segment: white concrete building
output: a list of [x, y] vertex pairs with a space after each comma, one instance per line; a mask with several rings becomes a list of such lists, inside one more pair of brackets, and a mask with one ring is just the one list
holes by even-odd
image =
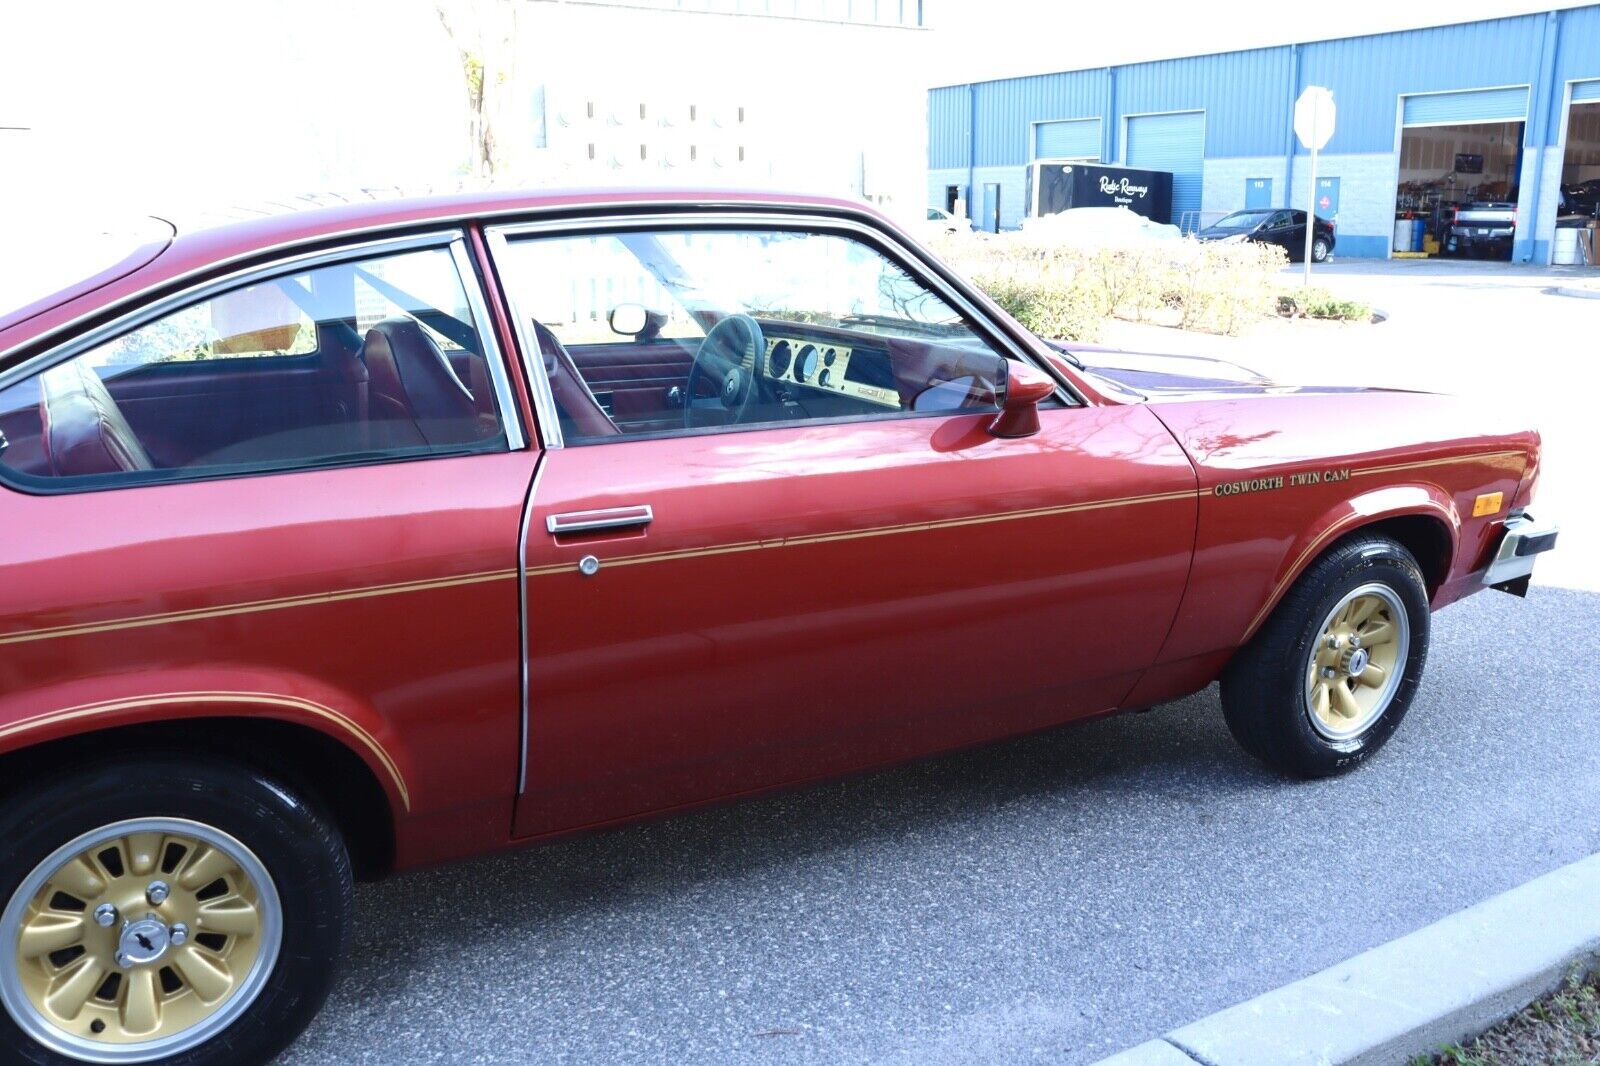
[[753, 185], [859, 196], [894, 210], [920, 210], [924, 194], [927, 34], [918, 0], [608, 0], [525, 0], [518, 14], [521, 45], [517, 61], [531, 96], [533, 149], [528, 166], [536, 180], [561, 183]]

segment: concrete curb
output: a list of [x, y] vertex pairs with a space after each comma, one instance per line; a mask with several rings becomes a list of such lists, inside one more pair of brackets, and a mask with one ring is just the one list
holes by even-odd
[[1595, 854], [1314, 975], [1212, 1015], [1102, 1061], [1101, 1066], [1269, 1066], [1399, 1063], [1473, 1037], [1558, 986], [1572, 969], [1594, 969], [1600, 959], [1600, 857]]
[[1557, 286], [1554, 290], [1555, 294], [1569, 297], [1585, 299], [1600, 299], [1600, 288], [1587, 287]]

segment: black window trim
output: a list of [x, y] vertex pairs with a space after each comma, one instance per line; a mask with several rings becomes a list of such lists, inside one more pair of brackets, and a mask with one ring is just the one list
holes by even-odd
[[[116, 316], [76, 336], [0, 371], [0, 392], [166, 316], [235, 289], [344, 262], [367, 260], [435, 248], [446, 249], [459, 278], [487, 360], [499, 410], [501, 433], [485, 441], [444, 450], [400, 450], [317, 459], [245, 464], [224, 469], [182, 468], [134, 473], [42, 478], [11, 470], [0, 463], [0, 485], [26, 495], [47, 496], [332, 469], [521, 450], [528, 446], [514, 390], [484, 294], [484, 282], [467, 248], [465, 229], [455, 226], [425, 232], [356, 241], [272, 259], [183, 287]], [[243, 362], [260, 357], [243, 357], [225, 362]], [[301, 362], [302, 357], [283, 357]]]

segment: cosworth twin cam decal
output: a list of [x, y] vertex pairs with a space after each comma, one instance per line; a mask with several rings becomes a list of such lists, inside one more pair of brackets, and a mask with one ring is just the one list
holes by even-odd
[[1287, 475], [1279, 475], [1220, 483], [1212, 490], [1214, 495], [1221, 497], [1293, 487], [1348, 481], [1352, 475], [1349, 467], [1328, 469], [1294, 472]]

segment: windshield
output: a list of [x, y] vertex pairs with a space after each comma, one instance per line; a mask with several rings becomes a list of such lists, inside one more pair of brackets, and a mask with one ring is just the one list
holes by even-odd
[[1242, 211], [1227, 216], [1217, 222], [1210, 228], [1217, 229], [1251, 229], [1267, 221], [1275, 212], [1266, 209], [1265, 211]]

